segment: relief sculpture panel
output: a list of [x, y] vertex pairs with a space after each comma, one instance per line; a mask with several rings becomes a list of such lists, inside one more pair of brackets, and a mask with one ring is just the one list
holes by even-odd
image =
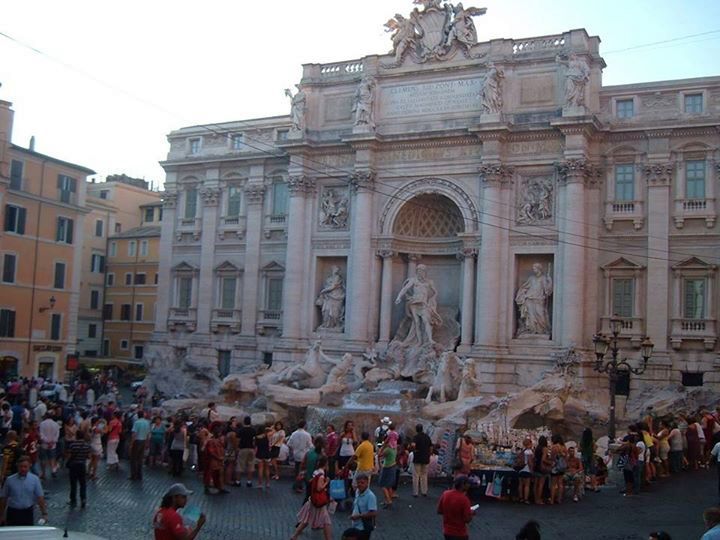
[[518, 224], [531, 225], [551, 221], [553, 216], [554, 199], [553, 178], [549, 176], [535, 176], [522, 179], [518, 193], [517, 215], [516, 220]]

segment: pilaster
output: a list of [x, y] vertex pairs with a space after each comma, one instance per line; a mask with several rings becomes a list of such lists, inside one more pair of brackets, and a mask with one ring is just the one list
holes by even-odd
[[246, 206], [246, 242], [244, 262], [241, 316], [242, 317], [241, 334], [247, 336], [254, 336], [256, 331], [258, 303], [258, 296], [260, 292], [259, 282], [260, 250], [263, 216], [263, 204], [266, 187], [262, 182], [262, 176], [257, 179], [253, 173], [258, 172], [253, 170], [249, 181], [245, 186], [244, 191]]
[[162, 200], [163, 206], [163, 218], [161, 222], [161, 233], [158, 263], [158, 281], [167, 293], [157, 295], [155, 318], [155, 331], [161, 333], [167, 332], [167, 323], [171, 299], [173, 292], [173, 285], [171, 272], [172, 262], [172, 256], [177, 198], [177, 193], [174, 189], [175, 173], [167, 173], [166, 185]]
[[197, 328], [200, 333], [209, 333], [213, 305], [214, 281], [214, 268], [215, 248], [214, 235], [217, 225], [217, 213], [221, 192], [220, 188], [213, 186], [206, 186], [201, 189], [199, 194], [202, 202], [202, 234], [204, 239], [201, 243], [200, 262], [200, 269], [197, 300]]
[[463, 352], [469, 352], [471, 346], [473, 342], [473, 317], [475, 297], [474, 291], [475, 259], [477, 255], [477, 249], [471, 248], [465, 248], [457, 254], [457, 258], [462, 261], [463, 277], [462, 283], [461, 306], [461, 334], [460, 347]]
[[393, 264], [396, 253], [390, 250], [378, 250], [377, 255], [382, 258], [382, 276], [381, 285], [380, 308], [379, 337], [379, 344], [385, 346], [389, 343], [390, 339], [393, 299], [392, 294]]

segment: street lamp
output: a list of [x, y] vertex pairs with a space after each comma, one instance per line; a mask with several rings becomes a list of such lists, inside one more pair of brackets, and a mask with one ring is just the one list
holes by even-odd
[[[611, 442], [616, 438], [615, 409], [616, 387], [619, 373], [628, 371], [637, 375], [641, 374], [646, 370], [648, 362], [652, 354], [654, 346], [649, 337], [645, 337], [641, 344], [642, 365], [636, 368], [632, 367], [626, 359], [618, 359], [619, 351], [618, 340], [623, 321], [618, 317], [612, 317], [610, 321], [611, 337], [600, 334], [594, 336], [593, 341], [596, 358], [594, 370], [600, 373], [607, 373], [609, 377], [610, 407], [608, 434]], [[611, 359], [604, 363], [604, 358], [609, 348], [611, 353]]]

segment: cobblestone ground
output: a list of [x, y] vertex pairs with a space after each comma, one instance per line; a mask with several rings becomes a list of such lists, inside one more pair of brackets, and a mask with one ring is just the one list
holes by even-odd
[[[534, 519], [541, 523], [543, 539], [618, 540], [645, 540], [652, 529], [665, 529], [677, 540], [697, 540], [703, 532], [701, 514], [703, 509], [717, 502], [716, 472], [712, 470], [685, 474], [653, 486], [650, 491], [633, 498], [623, 498], [615, 488], [607, 488], [601, 493], [588, 495], [579, 503], [568, 502], [560, 506], [537, 507], [505, 502], [484, 501], [472, 523], [470, 537], [474, 539], [511, 539], [527, 520]], [[49, 493], [50, 521], [52, 525], [95, 534], [113, 540], [132, 540], [153, 538], [150, 526], [152, 514], [172, 479], [161, 469], [146, 471], [143, 482], [132, 482], [127, 479], [127, 463], [123, 462], [123, 470], [117, 473], [103, 471], [97, 481], [89, 483], [88, 509], [70, 511], [67, 504], [69, 490], [66, 471], [60, 471], [57, 479], [45, 482]], [[193, 473], [186, 472], [183, 481], [196, 492], [190, 499], [207, 514], [208, 521], [199, 538], [217, 540], [233, 539], [272, 540], [289, 538], [302, 497], [291, 492], [289, 481], [274, 482], [270, 490], [231, 488], [231, 495], [203, 495], [201, 484]], [[430, 498], [412, 499], [408, 483], [405, 479], [398, 500], [392, 510], [381, 510], [373, 540], [420, 540], [441, 538], [439, 517], [435, 511], [435, 501], [444, 488], [440, 485], [431, 486]], [[334, 539], [350, 524], [347, 512], [334, 515]], [[306, 532], [303, 538], [321, 538], [319, 532]]]

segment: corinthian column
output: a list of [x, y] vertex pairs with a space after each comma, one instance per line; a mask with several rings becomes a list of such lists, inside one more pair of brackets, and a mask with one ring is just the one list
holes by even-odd
[[498, 211], [495, 207], [502, 197], [502, 186], [511, 182], [513, 168], [498, 163], [483, 165], [479, 170], [483, 184], [483, 222], [481, 228], [482, 237], [477, 272], [476, 318], [475, 343], [479, 345], [492, 346], [499, 345], [499, 329], [501, 308], [502, 272], [502, 250], [504, 239], [503, 231], [507, 228]]
[[379, 344], [386, 345], [390, 340], [392, 309], [393, 302], [392, 293], [392, 284], [393, 262], [395, 254], [392, 250], [379, 250], [378, 254], [382, 259], [382, 271], [381, 294], [380, 305]]
[[288, 234], [285, 275], [283, 286], [283, 337], [294, 339], [300, 338], [303, 286], [304, 281], [303, 274], [305, 251], [306, 193], [314, 189], [314, 180], [304, 175], [290, 176], [288, 183], [290, 199], [289, 207]]
[[246, 185], [244, 190], [246, 205], [246, 246], [243, 278], [241, 334], [248, 336], [254, 336], [257, 319], [257, 307], [258, 299], [260, 250], [262, 219], [262, 210], [265, 190], [265, 186], [260, 182], [251, 182]]
[[155, 332], [167, 332], [167, 321], [169, 312], [171, 291], [173, 290], [171, 271], [173, 242], [175, 225], [175, 212], [178, 192], [170, 191], [168, 184], [165, 185], [167, 190], [163, 195], [163, 218], [161, 222], [161, 236], [159, 249], [158, 278], [163, 294], [158, 294], [155, 313]]
[[371, 247], [372, 221], [372, 189], [375, 177], [374, 171], [368, 169], [357, 171], [352, 175], [350, 180], [353, 197], [353, 215], [351, 221], [351, 252], [348, 270], [348, 301], [346, 318], [348, 322], [348, 333], [351, 339], [366, 342], [369, 338], [369, 311], [372, 292], [370, 288], [372, 265], [373, 259]]
[[216, 187], [205, 187], [199, 192], [203, 203], [200, 269], [198, 286], [197, 321], [197, 330], [201, 333], [210, 333], [210, 321], [212, 312], [214, 273], [213, 267], [214, 261], [215, 242], [214, 238], [217, 225], [217, 209], [221, 191]]
[[472, 343], [473, 329], [474, 294], [474, 276], [475, 257], [477, 254], [477, 249], [465, 248], [457, 255], [459, 259], [463, 261], [463, 274], [461, 304], [461, 338], [460, 345], [463, 349], [468, 350]]

